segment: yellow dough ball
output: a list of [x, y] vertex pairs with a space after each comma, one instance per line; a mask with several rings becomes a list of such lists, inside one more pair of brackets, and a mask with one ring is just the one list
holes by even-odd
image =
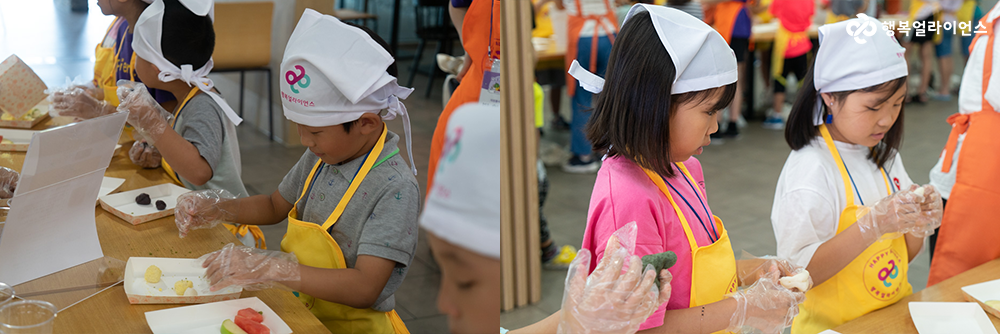
[[193, 282], [185, 279], [183, 280], [177, 281], [174, 286], [175, 293], [179, 296], [184, 295], [186, 290], [193, 287]]
[[147, 269], [144, 276], [147, 283], [158, 283], [162, 275], [162, 270], [154, 265], [150, 265]]

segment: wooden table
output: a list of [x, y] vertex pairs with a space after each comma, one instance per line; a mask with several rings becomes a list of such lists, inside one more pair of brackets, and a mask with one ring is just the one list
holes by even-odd
[[[180, 239], [172, 216], [133, 226], [97, 206], [95, 214], [99, 240], [105, 255], [124, 261], [133, 256], [153, 257], [196, 258], [206, 253], [218, 250], [225, 244], [238, 242], [237, 238], [221, 226], [206, 230], [197, 230]], [[146, 323], [144, 312], [183, 306], [179, 305], [130, 305], [122, 285], [118, 285], [59, 313], [55, 322], [55, 333], [152, 333]], [[289, 291], [277, 289], [268, 289], [260, 291], [243, 291], [241, 298], [256, 297], [262, 300], [286, 322], [295, 333], [329, 333], [325, 326]], [[105, 176], [123, 178], [127, 181], [117, 190], [126, 191], [171, 182], [163, 169], [144, 169], [132, 164], [127, 154], [133, 140], [123, 133], [119, 142], [123, 146], [113, 156]], [[9, 158], [5, 153], [0, 158], [0, 165], [20, 171], [25, 157], [25, 152], [11, 152]], [[59, 119], [50, 119], [39, 124], [36, 129], [46, 128], [62, 123]]]
[[[846, 334], [859, 333], [917, 333], [908, 309], [908, 303], [914, 301], [939, 302], [967, 302], [961, 290], [962, 287], [992, 280], [1000, 279], [1000, 258], [984, 264], [941, 282], [903, 299], [892, 305], [861, 317], [835, 328], [835, 331]], [[1000, 318], [990, 315], [989, 317], [995, 327], [1000, 329]]]

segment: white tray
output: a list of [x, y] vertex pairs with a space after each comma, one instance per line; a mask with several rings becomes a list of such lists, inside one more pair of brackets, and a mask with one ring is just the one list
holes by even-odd
[[947, 302], [912, 302], [908, 304], [911, 317], [919, 334], [951, 334], [955, 333], [972, 334], [998, 334], [984, 311], [975, 303]]
[[[191, 191], [171, 183], [167, 183], [149, 187], [103, 196], [98, 199], [102, 208], [120, 218], [131, 224], [136, 225], [172, 215], [176, 204], [177, 196]], [[135, 198], [142, 193], [146, 193], [150, 195], [151, 201], [149, 205], [140, 205], [135, 202]], [[155, 206], [156, 200], [163, 200], [166, 204], [166, 208], [160, 212]]]
[[33, 134], [39, 131], [0, 128], [0, 136], [2, 136], [2, 140], [0, 140], [0, 151], [11, 151], [26, 152], [31, 141]]
[[101, 184], [100, 191], [98, 197], [99, 198], [103, 197], [115, 191], [124, 183], [125, 179], [120, 178], [108, 177], [104, 177]]
[[156, 311], [145, 312], [147, 323], [154, 334], [184, 333], [189, 334], [220, 334], [221, 324], [226, 319], [233, 320], [239, 310], [249, 307], [263, 313], [264, 319], [263, 324], [269, 328], [271, 334], [292, 334], [290, 327], [270, 308], [256, 297], [226, 301], [192, 306], [180, 307]]
[[[201, 267], [201, 262], [196, 259], [137, 257], [131, 257], [126, 264], [124, 282], [124, 288], [130, 304], [193, 304], [208, 303], [236, 299], [240, 296], [243, 288], [231, 286], [214, 292], [209, 291], [210, 282], [204, 277], [206, 269]], [[186, 279], [193, 282], [193, 288], [197, 292], [197, 296], [178, 296], [174, 289], [174, 284], [182, 279]], [[150, 265], [156, 265], [162, 272], [161, 280], [156, 284], [147, 283], [144, 276], [147, 269]]]
[[968, 301], [978, 303], [988, 313], [1000, 319], [1000, 310], [986, 305], [985, 302], [991, 300], [1000, 300], [1000, 279], [971, 285], [961, 288], [963, 294]]

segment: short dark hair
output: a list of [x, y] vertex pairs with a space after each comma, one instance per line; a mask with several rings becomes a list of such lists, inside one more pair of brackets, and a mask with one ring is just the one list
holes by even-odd
[[177, 0], [164, 0], [163, 23], [161, 41], [161, 48], [164, 58], [179, 67], [186, 64], [191, 65], [195, 71], [204, 66], [211, 58], [214, 51], [215, 41], [215, 34], [212, 19], [208, 16], [198, 16], [189, 10]]
[[[798, 150], [808, 145], [819, 133], [819, 127], [815, 126], [813, 112], [816, 106], [818, 96], [813, 79], [814, 63], [807, 73], [789, 116], [785, 130], [785, 139], [792, 150]], [[880, 142], [869, 153], [868, 158], [880, 168], [884, 168], [887, 163], [894, 157], [902, 143], [905, 109], [902, 105], [899, 114], [895, 122]], [[843, 103], [848, 95], [857, 92], [883, 92], [886, 94], [877, 102], [880, 104], [885, 103], [898, 90], [906, 84], [907, 76], [860, 89], [830, 93], [838, 103]], [[823, 109], [823, 118], [830, 114], [828, 106], [820, 103]]]
[[712, 106], [713, 110], [721, 110], [730, 104], [735, 95], [736, 88], [735, 83], [720, 87], [678, 94], [671, 94], [672, 86], [677, 71], [668, 53], [659, 40], [648, 12], [638, 12], [623, 25], [610, 53], [603, 91], [598, 96], [586, 130], [586, 136], [591, 141], [595, 152], [607, 152], [608, 156], [624, 156], [642, 167], [666, 177], [674, 177], [674, 172], [669, 145], [669, 123], [678, 105], [689, 102], [701, 103], [722, 91], [722, 97]]

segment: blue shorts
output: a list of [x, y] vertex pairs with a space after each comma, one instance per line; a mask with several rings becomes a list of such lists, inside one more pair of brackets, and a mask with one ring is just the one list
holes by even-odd
[[946, 31], [939, 31], [942, 39], [940, 44], [935, 45], [935, 52], [938, 57], [942, 57], [951, 56], [953, 49], [953, 33]]

